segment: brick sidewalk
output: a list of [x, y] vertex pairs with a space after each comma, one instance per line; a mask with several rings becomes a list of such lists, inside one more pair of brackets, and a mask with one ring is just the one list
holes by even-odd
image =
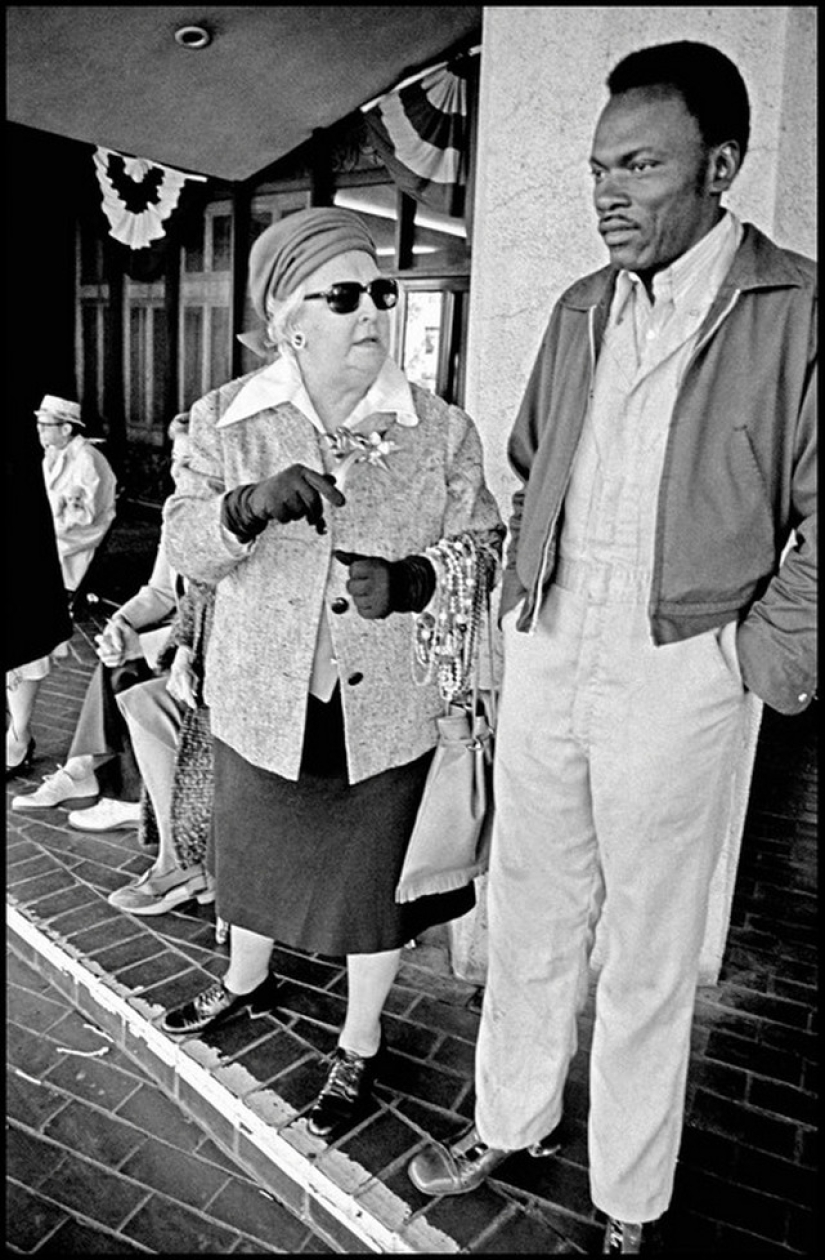
[[[325, 1057], [334, 1046], [344, 1007], [345, 971], [335, 962], [276, 947], [272, 967], [284, 982], [277, 1015], [252, 1022], [246, 1016], [175, 1047], [155, 1026], [160, 1009], [188, 997], [226, 968], [226, 948], [214, 945], [212, 909], [192, 905], [147, 921], [116, 913], [106, 903], [106, 894], [150, 863], [130, 832], [91, 836], [67, 828], [64, 809], [9, 814], [9, 888], [16, 924], [13, 946], [120, 1037], [119, 1043], [210, 1131], [221, 1149], [344, 1251], [598, 1253], [602, 1227], [588, 1197], [586, 1146], [587, 1064], [593, 997], [582, 1019], [581, 1040], [566, 1095], [566, 1143], [559, 1155], [541, 1161], [514, 1155], [480, 1191], [462, 1198], [424, 1199], [405, 1176], [409, 1158], [428, 1138], [452, 1136], [472, 1114], [472, 1066], [481, 990], [445, 975], [438, 951], [408, 950], [386, 1012], [389, 1064], [369, 1112], [331, 1147], [308, 1134], [304, 1117], [325, 1075]], [[815, 709], [793, 720], [766, 713], [757, 758], [728, 946], [719, 985], [698, 993], [685, 1132], [669, 1223], [670, 1249], [677, 1253], [808, 1253], [814, 1249], [817, 1127], [816, 714]], [[78, 633], [73, 656], [49, 680], [35, 725], [39, 751], [32, 786], [65, 755], [94, 658]]]
[[20, 959], [7, 952], [7, 1243], [11, 1251], [26, 1254], [47, 1249], [50, 1254], [201, 1253], [332, 1253], [321, 1237], [237, 1168], [136, 1063], [71, 1006], [63, 994]]

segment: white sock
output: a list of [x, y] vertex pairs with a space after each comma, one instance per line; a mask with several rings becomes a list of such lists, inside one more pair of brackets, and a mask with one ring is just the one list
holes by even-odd
[[89, 755], [82, 755], [69, 758], [63, 767], [64, 771], [73, 779], [78, 781], [94, 775], [93, 758]]

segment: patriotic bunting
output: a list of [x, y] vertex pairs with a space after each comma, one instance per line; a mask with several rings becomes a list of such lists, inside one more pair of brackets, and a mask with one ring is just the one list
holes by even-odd
[[452, 69], [438, 68], [406, 87], [388, 94], [364, 113], [376, 150], [395, 181], [404, 192], [439, 212], [458, 217], [463, 214], [467, 172], [468, 137], [469, 133], [467, 79], [456, 64]]
[[141, 158], [126, 158], [110, 150], [98, 147], [94, 155], [97, 176], [103, 196], [103, 210], [110, 223], [110, 235], [133, 251], [143, 249], [166, 234], [163, 224], [176, 208], [186, 179], [204, 180], [204, 177], [188, 175]]

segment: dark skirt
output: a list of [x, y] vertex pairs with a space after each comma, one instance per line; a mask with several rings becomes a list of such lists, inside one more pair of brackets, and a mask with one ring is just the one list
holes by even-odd
[[343, 719], [338, 690], [327, 705], [310, 696], [302, 760], [298, 782], [254, 766], [220, 740], [214, 739], [215, 797], [209, 864], [217, 879], [217, 914], [228, 922], [305, 951], [334, 957], [400, 948], [429, 927], [467, 913], [474, 906], [474, 886], [398, 905], [394, 894], [433, 753], [350, 786], [347, 779]]

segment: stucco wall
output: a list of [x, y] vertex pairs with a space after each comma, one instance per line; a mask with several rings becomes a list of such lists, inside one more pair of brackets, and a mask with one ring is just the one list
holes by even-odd
[[785, 245], [809, 254], [815, 253], [816, 121], [816, 11], [814, 7], [647, 7], [491, 6], [484, 9], [472, 285], [468, 354], [467, 406], [483, 433], [489, 482], [506, 512], [514, 482], [506, 463], [506, 440], [553, 301], [572, 279], [605, 263], [607, 255], [596, 233], [588, 165], [593, 128], [607, 97], [604, 79], [617, 60], [639, 46], [683, 38], [704, 40], [719, 47], [737, 63], [748, 85], [752, 109], [752, 146], [727, 204]]

